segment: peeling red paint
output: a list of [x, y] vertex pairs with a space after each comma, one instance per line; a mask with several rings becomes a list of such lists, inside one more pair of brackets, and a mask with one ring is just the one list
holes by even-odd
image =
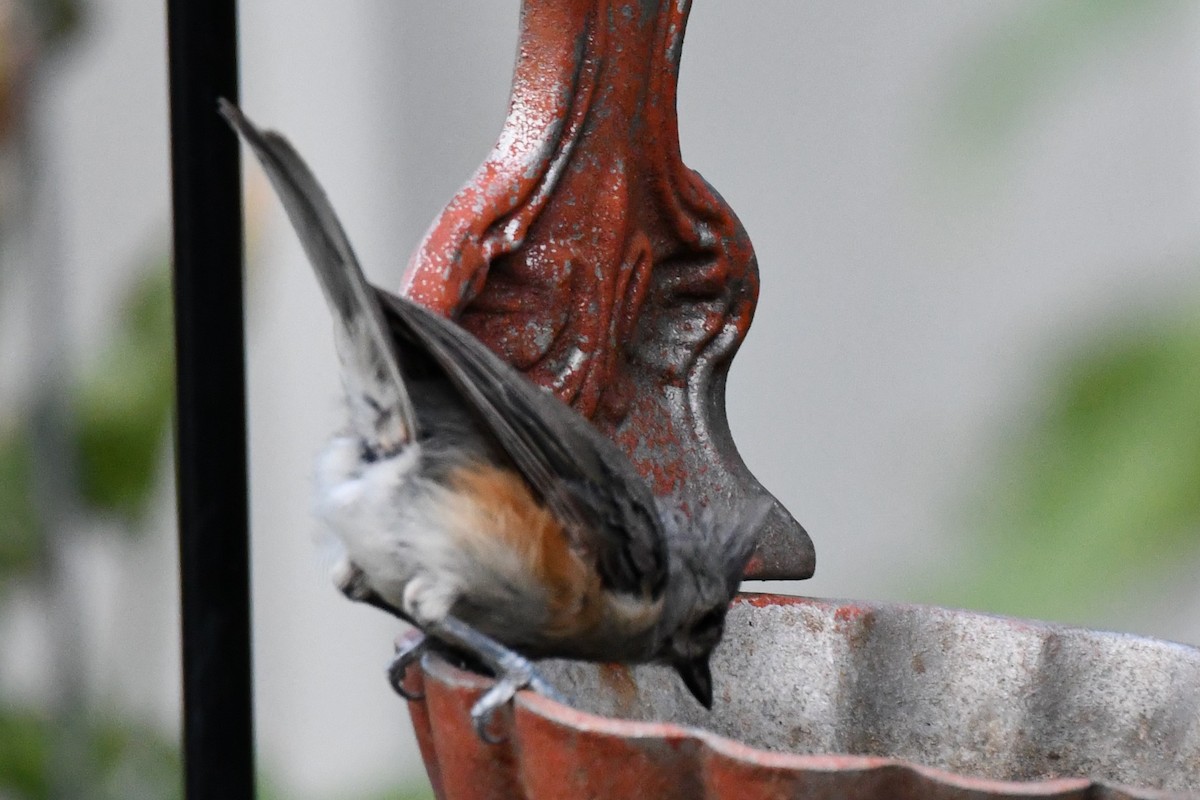
[[835, 615], [835, 620], [839, 623], [845, 623], [858, 622], [869, 616], [871, 611], [868, 609], [852, 605], [847, 605], [839, 608]]
[[[840, 753], [811, 754], [758, 749], [710, 732], [673, 723], [634, 721], [587, 713], [529, 692], [520, 692], [512, 707], [501, 713], [495, 730], [506, 737], [500, 745], [481, 742], [470, 726], [469, 709], [491, 682], [427, 656], [419, 673], [428, 697], [409, 706], [436, 795], [443, 800], [481, 800], [488, 797], [522, 800], [661, 798], [668, 800], [756, 800], [770, 798], [849, 798], [853, 800], [975, 800], [1031, 798], [1050, 800], [1163, 800], [1184, 795], [1148, 789], [1123, 788], [1083, 778], [1057, 777], [1016, 781], [964, 775], [890, 756]], [[851, 624], [873, 615], [891, 613], [892, 624], [921, 612], [918, 607], [882, 606], [759, 594], [740, 597], [737, 604], [755, 609], [755, 614], [770, 615], [773, 608], [808, 607], [823, 620]], [[1046, 625], [929, 608], [920, 616], [928, 618], [983, 621], [999, 630], [1019, 631], [1024, 628], [1085, 641], [1091, 633], [1062, 631]], [[627, 692], [625, 677], [612, 666], [601, 667], [603, 685], [616, 692]], [[858, 713], [847, 707], [831, 714], [840, 720]], [[796, 626], [798, 638], [816, 635], [802, 626]], [[1149, 646], [1170, 649], [1177, 646], [1145, 640]], [[845, 631], [831, 634], [842, 640], [854, 634]], [[1178, 653], [1184, 661], [1195, 654]]]
[[[450, 201], [411, 258], [401, 291], [432, 309], [453, 317], [531, 379], [567, 401], [619, 444], [660, 496], [684, 490], [703, 504], [743, 506], [767, 494], [737, 453], [724, 413], [725, 376], [750, 326], [759, 290], [757, 263], [746, 230], [718, 193], [680, 160], [675, 94], [681, 42], [691, 3], [668, 0], [525, 0], [509, 113], [496, 146], [470, 182]], [[816, 557], [806, 532], [778, 502], [764, 522], [758, 553], [747, 575], [756, 578], [805, 578], [812, 574]]]
[[785, 605], [811, 605], [815, 602], [809, 597], [759, 593], [744, 593], [737, 594], [734, 600], [735, 604], [747, 604], [756, 607], [763, 607]]

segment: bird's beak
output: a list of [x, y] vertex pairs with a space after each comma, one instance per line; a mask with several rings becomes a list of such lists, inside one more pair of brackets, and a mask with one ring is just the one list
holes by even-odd
[[673, 665], [680, 675], [687, 688], [705, 708], [711, 710], [713, 701], [712, 679], [707, 655], [690, 661], [677, 661]]

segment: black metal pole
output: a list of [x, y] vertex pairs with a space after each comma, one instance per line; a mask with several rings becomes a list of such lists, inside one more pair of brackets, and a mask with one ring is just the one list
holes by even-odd
[[242, 265], [242, 228], [238, 142], [216, 111], [218, 96], [237, 102], [236, 0], [167, 0], [174, 225], [174, 281], [177, 375], [177, 473], [182, 615], [185, 787], [188, 800], [251, 800], [255, 796], [252, 717]]

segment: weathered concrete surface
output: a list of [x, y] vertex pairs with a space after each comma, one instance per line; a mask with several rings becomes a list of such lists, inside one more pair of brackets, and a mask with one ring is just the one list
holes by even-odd
[[428, 699], [411, 705], [434, 786], [447, 798], [515, 797], [798, 798], [1018, 797], [1093, 798], [1200, 796], [1200, 650], [1172, 643], [929, 607], [829, 601], [768, 595], [742, 595], [729, 617], [727, 635], [713, 661], [716, 701], [711, 715], [695, 704], [673, 673], [665, 669], [546, 661], [543, 674], [580, 706], [572, 709], [525, 692], [501, 721], [509, 739], [499, 747], [482, 744], [472, 732], [467, 711], [488, 681], [429, 657], [409, 680], [423, 684]]

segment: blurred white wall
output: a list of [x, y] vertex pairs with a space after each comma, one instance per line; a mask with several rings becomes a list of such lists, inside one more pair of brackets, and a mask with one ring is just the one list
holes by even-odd
[[[1200, 7], [1186, 3], [1052, 88], [982, 184], [955, 180], [953, 142], [937, 140], [935, 115], [972, 46], [1037, 3], [697, 1], [687, 37], [679, 96], [684, 158], [724, 194], [751, 233], [760, 260], [763, 291], [755, 324], [730, 376], [729, 417], [746, 462], [810, 530], [818, 551], [818, 577], [793, 589], [819, 595], [905, 600], [932, 559], [956, 559], [956, 506], [1038, 384], [1056, 347], [1106, 315], [1200, 288], [1193, 264], [1200, 247], [1197, 113]], [[387, 687], [382, 671], [398, 627], [379, 613], [347, 603], [330, 587], [314, 545], [308, 493], [312, 457], [339, 417], [338, 385], [324, 306], [277, 205], [270, 199], [258, 262], [252, 265], [248, 324], [257, 720], [261, 762], [290, 798], [334, 797], [387, 784], [420, 768], [402, 704]], [[425, 226], [486, 153], [504, 117], [519, 3], [243, 0], [243, 105], [257, 121], [286, 131], [329, 189], [371, 278], [392, 287]], [[61, 192], [62, 243], [73, 282], [64, 317], [81, 363], [88, 359], [89, 332], [109, 313], [119, 271], [168, 237], [164, 24], [161, 5], [131, 0], [92, 0], [87, 35], [50, 75], [42, 112]], [[143, 548], [107, 545], [83, 559], [97, 598], [91, 638], [97, 682], [170, 727], [177, 722], [176, 582], [169, 499], [164, 496], [159, 537]], [[1134, 609], [1110, 623], [1200, 642], [1200, 598], [1184, 595], [1175, 609]], [[36, 685], [36, 619], [8, 624], [27, 646], [27, 657], [4, 659], [7, 685]]]

